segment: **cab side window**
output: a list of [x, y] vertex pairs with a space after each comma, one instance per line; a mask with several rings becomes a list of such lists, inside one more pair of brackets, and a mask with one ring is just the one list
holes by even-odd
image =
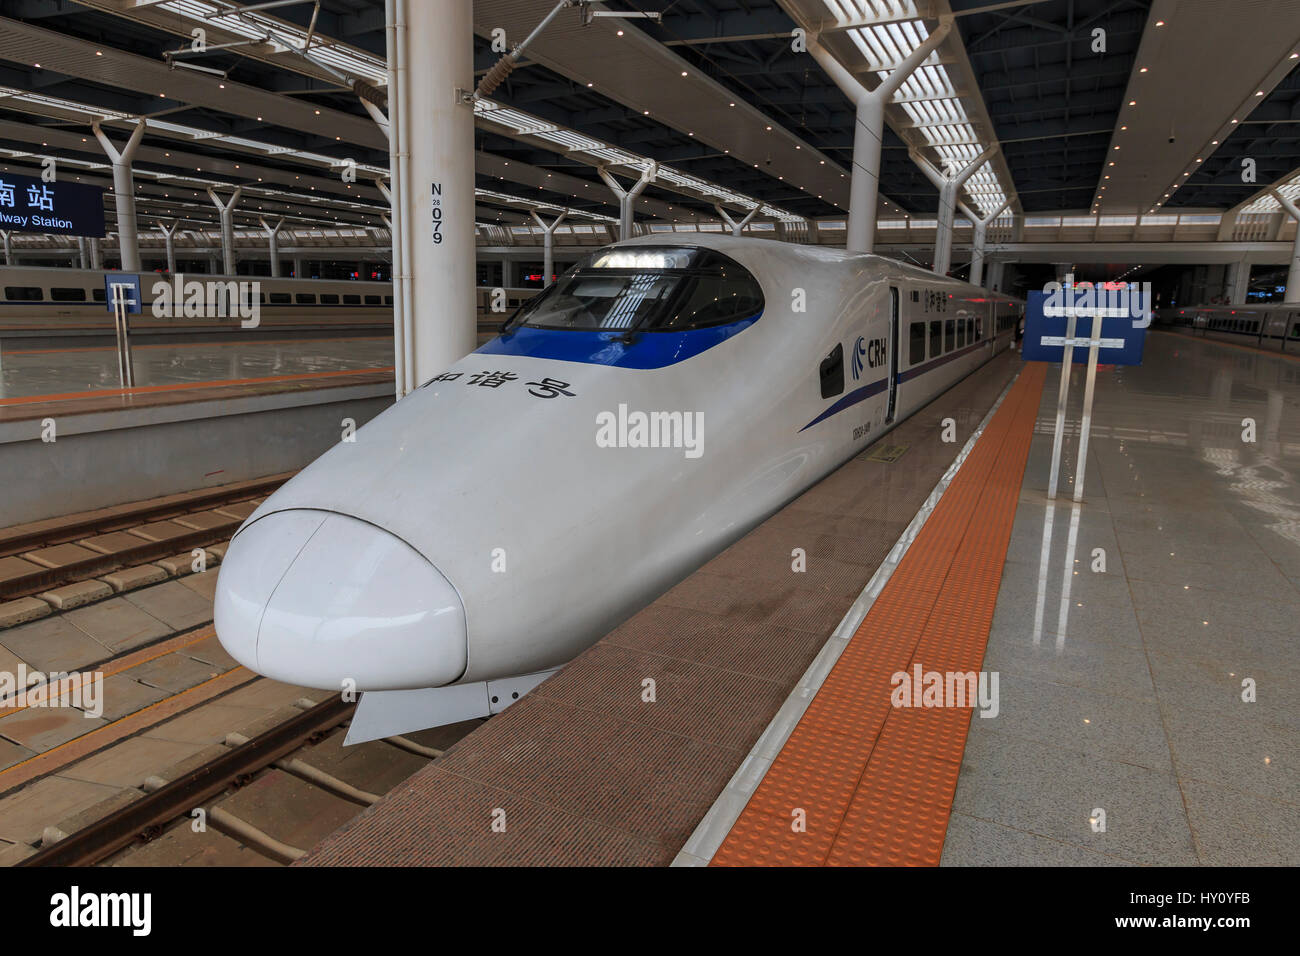
[[822, 398], [828, 398], [842, 393], [844, 389], [844, 364], [842, 344], [837, 344], [833, 350], [820, 363], [819, 374]]

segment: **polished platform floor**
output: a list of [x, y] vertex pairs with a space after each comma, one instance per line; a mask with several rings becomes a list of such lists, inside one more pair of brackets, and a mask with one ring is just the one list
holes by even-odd
[[[372, 337], [299, 339], [137, 345], [132, 350], [136, 386], [141, 388], [202, 383], [262, 380], [384, 368], [392, 365], [392, 339], [387, 336]], [[12, 348], [14, 341], [0, 343], [0, 401], [73, 395], [121, 389], [116, 348], [110, 347], [80, 347], [53, 349]]]
[[[1000, 674], [1000, 709], [995, 719], [972, 718], [943, 852], [942, 864], [1124, 864], [1295, 865], [1300, 863], [1300, 453], [1300, 361], [1158, 332], [1149, 334], [1143, 366], [1101, 371], [1082, 505], [1071, 500], [1077, 433], [1067, 440], [1060, 495], [1054, 506], [1046, 496], [1059, 375], [1052, 369], [1043, 394], [983, 666]], [[1083, 374], [1075, 367], [1070, 419], [1079, 421]]]

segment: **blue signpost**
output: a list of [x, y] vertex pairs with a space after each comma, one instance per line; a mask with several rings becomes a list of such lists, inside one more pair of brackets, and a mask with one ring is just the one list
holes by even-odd
[[139, 314], [143, 311], [140, 275], [111, 272], [105, 275], [106, 303], [108, 310], [114, 313], [115, 321], [120, 382], [123, 388], [134, 387], [133, 363], [130, 349], [128, 315]]
[[[1084, 403], [1073, 497], [1076, 502], [1082, 500], [1097, 366], [1100, 357], [1108, 364], [1125, 365], [1141, 364], [1146, 329], [1151, 321], [1150, 296], [1130, 286], [1101, 290], [1092, 286], [1076, 287], [1071, 274], [1063, 285], [1053, 283], [1048, 290], [1030, 292], [1027, 301], [1022, 356], [1027, 361], [1062, 362], [1048, 494], [1050, 500], [1056, 499], [1071, 367], [1076, 362], [1087, 362]], [[1078, 318], [1091, 318], [1091, 331], [1088, 337], [1077, 337]], [[1087, 348], [1086, 358], [1075, 352], [1076, 347]]]

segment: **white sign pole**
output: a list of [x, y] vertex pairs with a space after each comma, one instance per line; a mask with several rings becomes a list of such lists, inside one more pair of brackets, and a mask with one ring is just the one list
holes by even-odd
[[[1064, 434], [1065, 415], [1067, 403], [1076, 325], [1076, 317], [1072, 310], [1067, 319], [1066, 343], [1064, 347], [1063, 362], [1060, 379], [1048, 493], [1048, 500], [1056, 500], [1061, 456]], [[1066, 286], [1068, 301], [1072, 301], [1072, 283]]]
[[119, 368], [119, 377], [122, 389], [134, 387], [133, 364], [130, 349], [129, 339], [127, 290], [132, 287], [124, 283], [113, 283], [112, 288]]
[[1089, 347], [1089, 355], [1086, 379], [1079, 454], [1076, 469], [1074, 493], [1074, 501], [1078, 502], [1082, 500], [1092, 413], [1094, 390], [1102, 325], [1102, 317], [1099, 313], [1092, 318], [1092, 343]]

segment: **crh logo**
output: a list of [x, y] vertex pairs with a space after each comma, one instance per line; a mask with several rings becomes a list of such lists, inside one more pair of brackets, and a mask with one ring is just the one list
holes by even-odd
[[865, 338], [859, 335], [854, 346], [852, 358], [851, 369], [854, 380], [858, 380], [863, 369], [866, 355]]
[[886, 364], [888, 355], [888, 340], [884, 338], [871, 339], [867, 347], [867, 363], [872, 369]]

